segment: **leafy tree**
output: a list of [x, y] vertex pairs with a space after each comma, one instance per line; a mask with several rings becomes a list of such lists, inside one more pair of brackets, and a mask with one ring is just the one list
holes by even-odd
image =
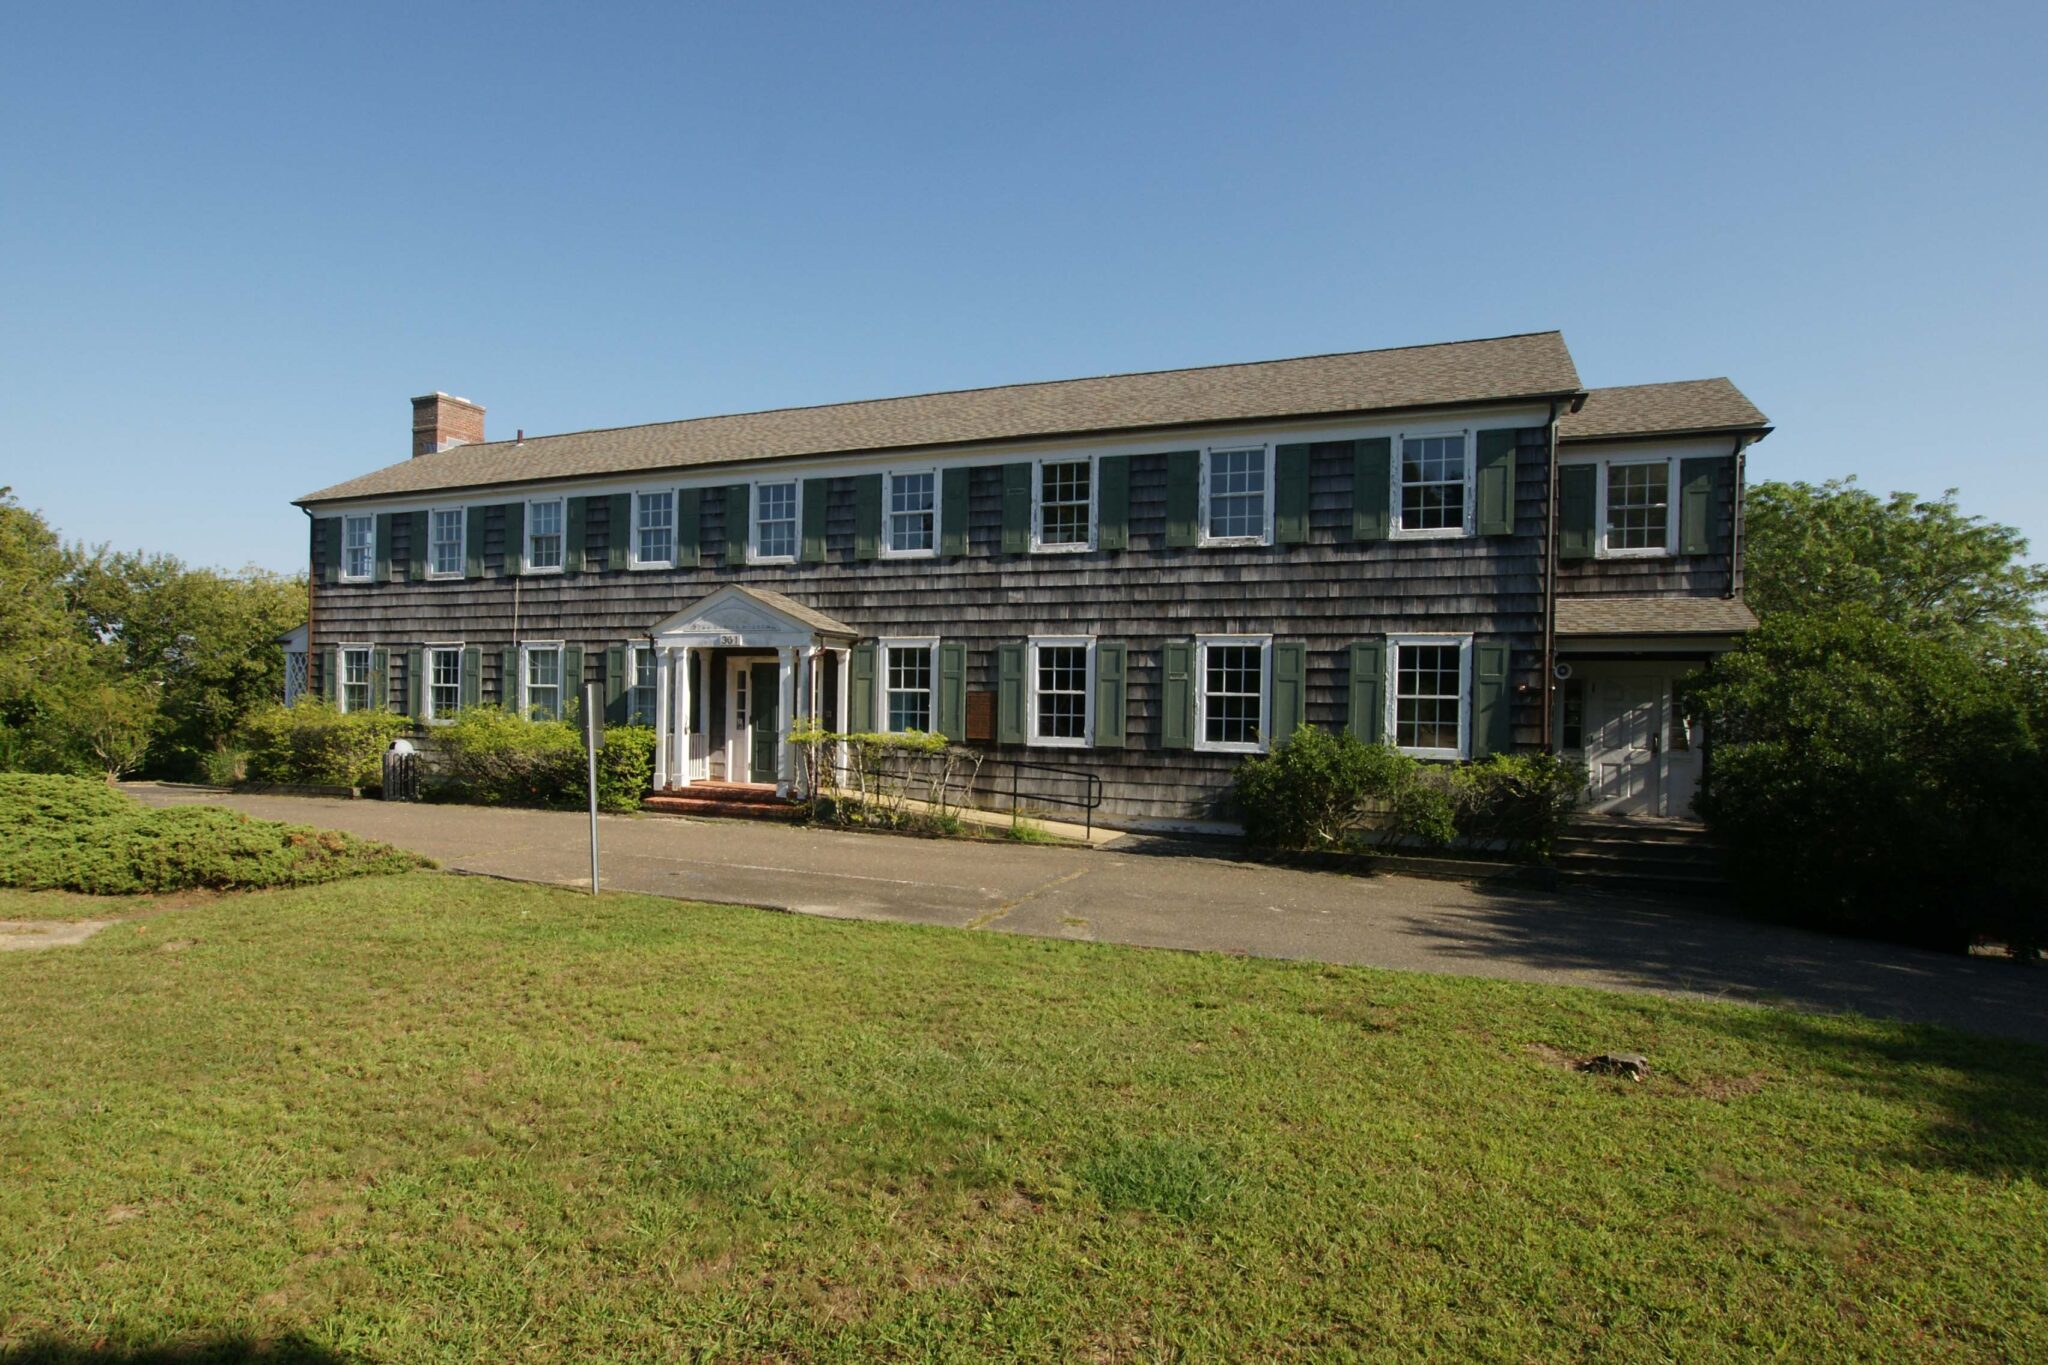
[[149, 750], [158, 714], [158, 693], [152, 685], [127, 678], [91, 682], [64, 701], [64, 724], [92, 756], [111, 783], [141, 768]]
[[67, 599], [64, 585], [69, 563], [56, 534], [39, 513], [21, 507], [9, 488], [0, 487], [0, 767], [70, 769], [78, 766], [61, 721], [61, 699], [89, 678], [95, 652], [89, 629]]

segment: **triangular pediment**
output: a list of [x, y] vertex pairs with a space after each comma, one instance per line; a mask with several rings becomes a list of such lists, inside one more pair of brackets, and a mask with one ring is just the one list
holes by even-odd
[[853, 629], [781, 595], [729, 584], [689, 604], [654, 626], [649, 634], [657, 641], [718, 647], [804, 645], [855, 635]]

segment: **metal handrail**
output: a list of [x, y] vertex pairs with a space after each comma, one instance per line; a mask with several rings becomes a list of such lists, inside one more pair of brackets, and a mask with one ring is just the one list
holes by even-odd
[[[1001, 784], [987, 781], [990, 769], [999, 765], [1008, 768], [1009, 808], [1013, 816], [1020, 811], [1023, 797], [1029, 794], [1035, 805], [1051, 805], [1083, 811], [1085, 829], [1091, 836], [1093, 812], [1101, 806], [1103, 789], [1101, 777], [1087, 770], [1015, 759], [987, 758], [972, 770], [972, 784], [961, 786], [962, 804], [978, 790], [992, 795], [1000, 794]], [[1023, 776], [1026, 771], [1052, 775], [1057, 779], [1078, 781], [1081, 785], [1083, 795], [1069, 796], [1055, 793], [1023, 790]], [[870, 768], [883, 776], [910, 782], [929, 776], [917, 772], [909, 765], [891, 766], [886, 761]], [[853, 771], [853, 765], [835, 760], [827, 765], [837, 785], [844, 788], [845, 777]], [[947, 791], [955, 784], [948, 781]]]

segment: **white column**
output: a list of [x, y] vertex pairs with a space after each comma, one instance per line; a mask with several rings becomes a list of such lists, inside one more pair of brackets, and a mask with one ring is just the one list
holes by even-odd
[[790, 791], [792, 766], [789, 739], [793, 725], [793, 713], [797, 699], [796, 686], [796, 648], [785, 646], [777, 649], [779, 708], [777, 744], [776, 787], [778, 797], [787, 797]]
[[675, 657], [675, 700], [673, 729], [676, 735], [676, 758], [673, 768], [673, 784], [684, 788], [691, 784], [691, 723], [690, 650], [686, 645], [677, 651]]
[[654, 756], [653, 786], [657, 792], [667, 789], [669, 776], [668, 763], [670, 721], [668, 703], [670, 682], [669, 671], [669, 657], [667, 651], [658, 651], [657, 656], [657, 701], [655, 713], [657, 735]]
[[[807, 645], [799, 648], [796, 653], [795, 703], [791, 716], [791, 733], [797, 720], [804, 717], [815, 718], [813, 695], [813, 648]], [[789, 766], [793, 789], [798, 796], [810, 796], [795, 745], [790, 747]]]
[[[849, 716], [850, 702], [850, 648], [835, 649], [836, 684], [835, 711], [837, 719], [835, 728], [841, 733], [855, 733], [867, 727]], [[848, 760], [847, 747], [842, 743], [836, 746], [834, 762], [842, 771]]]

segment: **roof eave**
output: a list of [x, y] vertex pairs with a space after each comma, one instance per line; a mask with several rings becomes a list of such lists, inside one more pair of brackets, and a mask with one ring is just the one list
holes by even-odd
[[1646, 431], [1603, 433], [1591, 435], [1573, 435], [1561, 432], [1559, 436], [1560, 443], [1573, 445], [1637, 441], [1653, 439], [1676, 439], [1726, 436], [1749, 435], [1754, 440], [1761, 440], [1775, 430], [1772, 425], [1765, 423], [1677, 428]]

